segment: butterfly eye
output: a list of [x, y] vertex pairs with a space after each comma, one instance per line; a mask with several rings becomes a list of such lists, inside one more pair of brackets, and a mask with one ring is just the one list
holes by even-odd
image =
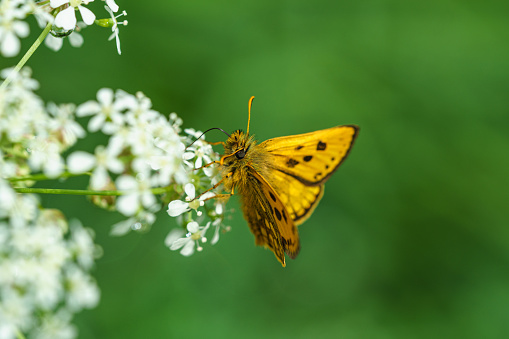
[[243, 159], [245, 157], [246, 151], [243, 149], [242, 149], [236, 153], [235, 154], [238, 160], [239, 159]]

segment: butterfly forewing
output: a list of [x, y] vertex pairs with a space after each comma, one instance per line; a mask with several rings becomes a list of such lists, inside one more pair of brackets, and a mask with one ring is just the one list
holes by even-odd
[[290, 176], [296, 179], [307, 186], [322, 185], [339, 166], [348, 154], [352, 146], [358, 131], [358, 127], [354, 125], [344, 125], [304, 134], [270, 139], [258, 145], [265, 149], [272, 157], [267, 161], [273, 168], [273, 169]]
[[298, 232], [296, 227], [284, 205], [276, 192], [265, 179], [257, 172], [251, 168], [249, 177], [244, 188], [245, 194], [241, 194], [242, 200], [243, 210], [251, 230], [255, 236], [257, 245], [265, 246], [272, 250], [279, 261], [285, 267], [285, 258], [284, 253], [288, 254], [291, 259], [295, 258], [299, 252], [300, 246]]

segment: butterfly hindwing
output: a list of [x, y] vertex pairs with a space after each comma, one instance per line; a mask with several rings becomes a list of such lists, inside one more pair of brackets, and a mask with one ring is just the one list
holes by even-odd
[[260, 144], [272, 157], [268, 161], [274, 169], [280, 172], [296, 179], [306, 186], [314, 186], [323, 184], [339, 166], [349, 153], [358, 132], [358, 127], [354, 125], [344, 125], [323, 130], [297, 135], [270, 139]]
[[295, 224], [298, 225], [302, 224], [312, 213], [323, 195], [324, 189], [323, 185], [312, 186], [308, 186], [304, 184], [297, 179], [282, 172], [276, 171], [272, 171], [270, 174], [270, 181], [290, 215]]
[[300, 246], [299, 237], [297, 228], [277, 193], [265, 179], [257, 172], [251, 168], [248, 180], [243, 189], [248, 191], [241, 195], [243, 210], [250, 228], [256, 239], [256, 245], [265, 246], [272, 250], [279, 261], [285, 267], [285, 258], [284, 253], [288, 254], [291, 259], [295, 258], [299, 252]]

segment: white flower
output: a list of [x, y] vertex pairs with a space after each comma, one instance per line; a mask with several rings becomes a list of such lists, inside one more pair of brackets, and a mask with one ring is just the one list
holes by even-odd
[[[65, 37], [56, 37], [50, 34], [48, 34], [44, 42], [47, 47], [55, 51], [58, 51], [62, 48]], [[82, 46], [84, 42], [84, 40], [83, 36], [79, 33], [75, 31], [74, 31], [67, 37], [72, 47], [78, 48]]]
[[[125, 10], [120, 14], [116, 16], [113, 13], [108, 6], [105, 6], [106, 11], [107, 10], [111, 17], [112, 23], [113, 21], [112, 29], [112, 33], [108, 39], [109, 41], [113, 39], [114, 38], [116, 39], [117, 51], [120, 56], [121, 54], [120, 41], [119, 36], [119, 32], [118, 25], [122, 25], [126, 26], [129, 22], [126, 20], [119, 22], [117, 19], [122, 16], [126, 16], [128, 14]], [[118, 5], [116, 8], [117, 8], [118, 11]]]
[[136, 214], [135, 216], [123, 221], [117, 223], [113, 225], [109, 235], [114, 236], [122, 236], [126, 234], [132, 230], [139, 231], [146, 229], [152, 225], [155, 222], [156, 218], [153, 213], [160, 209], [158, 207], [152, 209], [148, 211], [143, 210]]
[[84, 308], [93, 308], [98, 304], [100, 295], [99, 289], [92, 278], [76, 266], [72, 265], [67, 269], [66, 278], [66, 285], [68, 289], [67, 296], [67, 305], [72, 311], [77, 312]]
[[41, 326], [34, 331], [33, 339], [71, 339], [77, 337], [77, 331], [75, 327], [70, 323], [71, 317], [69, 313], [65, 311], [60, 311], [55, 314], [47, 313], [41, 320]]
[[202, 251], [203, 248], [200, 246], [199, 241], [203, 243], [207, 242], [207, 238], [205, 238], [205, 234], [210, 225], [209, 221], [206, 226], [199, 226], [198, 222], [193, 221], [187, 224], [187, 228], [188, 232], [184, 238], [173, 240], [175, 237], [175, 233], [170, 233], [165, 241], [166, 245], [170, 247], [170, 250], [176, 250], [181, 249], [180, 253], [185, 256], [189, 256], [193, 254], [195, 249], [195, 245], [198, 251]]
[[172, 179], [179, 184], [182, 184], [188, 180], [188, 173], [182, 165], [182, 157], [185, 147], [176, 133], [172, 128], [167, 134], [165, 140], [155, 140], [155, 146], [162, 151], [160, 155], [155, 155], [146, 160], [152, 169], [158, 171], [155, 177], [159, 185], [166, 186], [172, 182]]
[[[14, 204], [12, 205], [10, 209], [6, 211], [10, 218], [11, 225], [15, 228], [24, 226], [36, 217], [38, 201], [34, 195], [16, 195]], [[0, 209], [2, 211], [3, 206]]]
[[[187, 148], [187, 152], [183, 154], [183, 159], [187, 161], [196, 157], [194, 165], [189, 164], [190, 167], [195, 169], [200, 168], [205, 164], [211, 163], [212, 161], [209, 155], [213, 153], [213, 150], [211, 145], [198, 140], [192, 146]], [[213, 175], [214, 169], [211, 167], [204, 167], [203, 170], [205, 174], [209, 177]]]
[[64, 162], [60, 153], [61, 152], [60, 145], [54, 141], [51, 141], [47, 139], [33, 138], [29, 144], [30, 153], [29, 164], [32, 169], [36, 171], [41, 170], [50, 178], [54, 178], [60, 175], [64, 169]]
[[29, 27], [28, 23], [18, 20], [26, 18], [26, 13], [24, 9], [19, 7], [20, 3], [15, 1], [2, 1], [0, 4], [0, 52], [6, 57], [12, 57], [18, 54], [20, 50], [20, 43], [18, 36], [21, 38], [27, 37], [29, 33]]
[[69, 7], [66, 8], [59, 12], [55, 18], [55, 25], [63, 28], [66, 30], [70, 30], [75, 28], [77, 21], [75, 11], [77, 9], [79, 10], [85, 24], [89, 25], [93, 24], [96, 16], [92, 11], [82, 5], [93, 1], [95, 0], [50, 0], [50, 6], [54, 8], [60, 7], [65, 4], [69, 4]]
[[77, 108], [77, 116], [80, 117], [93, 115], [92, 119], [89, 121], [88, 128], [89, 132], [95, 132], [102, 128], [103, 133], [109, 134], [106, 129], [109, 126], [104, 122], [110, 122], [118, 126], [124, 125], [124, 117], [122, 112], [125, 108], [133, 103], [134, 99], [129, 96], [117, 95], [115, 99], [113, 90], [108, 88], [103, 88], [98, 91], [97, 96], [97, 101], [89, 101], [82, 104]]
[[131, 216], [137, 213], [141, 206], [142, 207], [149, 209], [157, 203], [157, 201], [151, 190], [150, 183], [146, 180], [144, 175], [138, 175], [136, 180], [134, 177], [127, 175], [122, 175], [115, 181], [119, 190], [126, 191], [126, 194], [119, 197], [116, 202], [116, 205], [119, 212], [127, 216]]
[[114, 12], [117, 12], [119, 8], [119, 7], [114, 0], [104, 0], [102, 1], [106, 1], [107, 6]]
[[195, 187], [192, 183], [187, 183], [184, 188], [187, 197], [185, 198], [186, 202], [178, 200], [174, 200], [169, 203], [167, 212], [170, 216], [175, 217], [179, 215], [192, 209], [196, 210], [198, 216], [201, 216], [202, 212], [197, 210], [199, 207], [204, 206], [204, 201], [216, 195], [212, 192], [208, 192], [202, 195], [199, 199], [195, 199], [196, 196]]
[[18, 330], [26, 328], [30, 325], [31, 315], [33, 306], [28, 297], [19, 295], [19, 292], [9, 288], [4, 288], [2, 292], [2, 301], [0, 304], [0, 334], [6, 334], [1, 338], [16, 338], [11, 334], [17, 333]]
[[90, 187], [93, 189], [103, 189], [110, 180], [108, 170], [114, 173], [121, 173], [124, 169], [124, 165], [117, 157], [118, 155], [111, 152], [110, 148], [106, 148], [100, 144], [95, 150], [95, 156], [82, 151], [77, 151], [68, 156], [68, 165], [70, 173], [81, 173], [86, 172], [94, 168], [90, 182]]
[[78, 263], [81, 267], [85, 269], [89, 269], [93, 266], [94, 262], [94, 255], [97, 249], [97, 248], [93, 241], [94, 235], [93, 230], [88, 228], [84, 228], [79, 221], [74, 221], [71, 225], [71, 237], [69, 247], [72, 252]]
[[47, 10], [47, 6], [41, 6], [41, 4], [34, 1], [25, 1], [24, 8], [25, 6], [25, 11], [34, 15], [40, 28], [44, 28], [47, 24], [54, 21], [54, 17]]
[[58, 106], [53, 103], [48, 103], [48, 112], [52, 115], [53, 119], [49, 121], [48, 127], [53, 133], [57, 134], [57, 137], [63, 142], [63, 146], [67, 147], [73, 145], [77, 140], [77, 138], [83, 138], [87, 132], [74, 120], [74, 116], [75, 106], [72, 104], [63, 104]]
[[0, 178], [0, 199], [1, 203], [0, 212], [0, 218], [8, 216], [16, 202], [16, 193], [8, 183], [5, 179]]

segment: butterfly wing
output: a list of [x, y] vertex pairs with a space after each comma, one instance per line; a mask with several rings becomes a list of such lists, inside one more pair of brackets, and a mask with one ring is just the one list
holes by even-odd
[[360, 129], [354, 125], [344, 125], [327, 129], [299, 135], [275, 138], [267, 140], [259, 145], [271, 156], [267, 162], [272, 168], [271, 175], [268, 179], [279, 195], [295, 223], [299, 225], [309, 217], [323, 195], [323, 184], [341, 164], [348, 154]]
[[323, 195], [324, 189], [324, 185], [311, 186], [307, 186], [297, 179], [279, 171], [273, 171], [271, 174], [271, 183], [289, 213], [291, 218], [297, 226], [303, 223], [312, 213]]
[[277, 259], [285, 267], [285, 258], [284, 253], [288, 254], [290, 258], [294, 259], [298, 254], [300, 247], [299, 237], [297, 228], [290, 216], [283, 203], [276, 192], [266, 180], [255, 170], [250, 166], [249, 174], [243, 187], [244, 192], [241, 193], [243, 211], [252, 232], [255, 236], [257, 245], [264, 246], [273, 251]]

